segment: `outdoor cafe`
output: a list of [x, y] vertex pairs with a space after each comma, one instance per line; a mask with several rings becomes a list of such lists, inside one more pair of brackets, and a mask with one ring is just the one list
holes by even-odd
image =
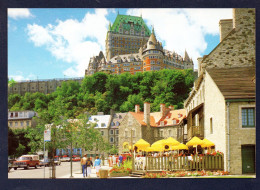
[[189, 141], [185, 144], [183, 144], [171, 137], [167, 139], [163, 139], [155, 142], [151, 145], [147, 142], [145, 140], [141, 139], [132, 146], [126, 142], [123, 144], [124, 148], [124, 152], [127, 152], [126, 147], [128, 147], [128, 151], [134, 159], [133, 170], [136, 171], [162, 171], [195, 170], [224, 170], [223, 156], [223, 152], [215, 151], [215, 144], [206, 138], [202, 140], [197, 137], [194, 137]]

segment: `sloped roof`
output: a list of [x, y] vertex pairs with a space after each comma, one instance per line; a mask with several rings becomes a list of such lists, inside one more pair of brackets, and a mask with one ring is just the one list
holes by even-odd
[[[166, 116], [162, 117], [160, 112], [154, 112], [150, 113], [150, 125], [153, 127], [157, 127], [161, 126], [160, 123], [162, 121], [164, 121], [164, 126], [168, 126], [177, 125], [186, 117], [186, 110], [184, 109], [181, 109], [177, 110], [173, 110], [169, 111], [169, 112]], [[146, 126], [146, 124], [144, 121], [144, 112], [137, 112], [139, 113], [133, 112], [128, 112], [133, 115], [136, 120], [142, 125]], [[173, 120], [176, 120], [176, 124], [173, 124]]]
[[142, 26], [144, 27], [145, 31], [145, 36], [150, 36], [151, 32], [147, 26], [142, 18], [142, 17], [133, 16], [127, 15], [122, 15], [118, 14], [115, 21], [112, 26], [111, 29], [111, 31], [115, 32], [119, 32], [119, 27], [122, 23], [124, 31], [125, 30], [130, 30], [131, 26], [130, 23], [133, 23], [134, 27], [134, 30], [139, 31], [141, 31]]
[[206, 69], [206, 70], [212, 78], [216, 84], [223, 95], [225, 99], [250, 99], [255, 98], [255, 91], [256, 89], [255, 84], [252, 80], [252, 79], [255, 75], [255, 67], [237, 67], [235, 68], [218, 68]]
[[[89, 117], [89, 119], [88, 123], [97, 123], [97, 126], [94, 128], [108, 128], [110, 117], [110, 115], [93, 115]], [[101, 125], [104, 124], [103, 126]]]
[[[118, 128], [120, 125], [122, 121], [126, 115], [128, 113], [115, 113], [113, 116], [110, 126], [111, 126], [111, 128]], [[116, 126], [116, 122], [119, 122], [119, 126]], [[113, 126], [112, 127], [112, 122], [114, 122], [115, 125]]]

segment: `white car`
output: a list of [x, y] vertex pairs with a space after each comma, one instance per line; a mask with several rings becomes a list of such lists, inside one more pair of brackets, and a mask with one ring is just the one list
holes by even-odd
[[70, 161], [70, 157], [61, 157], [60, 160], [62, 162], [69, 162]]

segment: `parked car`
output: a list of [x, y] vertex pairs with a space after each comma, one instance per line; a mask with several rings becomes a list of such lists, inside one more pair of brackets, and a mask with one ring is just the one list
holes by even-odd
[[62, 156], [64, 157], [61, 157], [60, 161], [61, 159], [61, 162], [69, 162], [70, 161], [70, 157], [66, 156]]
[[16, 160], [14, 159], [8, 159], [8, 173], [12, 168], [16, 168], [15, 171], [17, 168], [17, 166], [12, 163]]
[[72, 161], [80, 161], [81, 158], [79, 157], [80, 156], [74, 155], [73, 154]]
[[39, 157], [38, 155], [24, 155], [20, 157], [15, 161], [13, 162], [14, 168], [14, 170], [18, 170], [16, 169], [19, 168], [29, 169], [29, 167], [35, 167], [37, 170], [37, 166], [41, 165], [40, 164]]

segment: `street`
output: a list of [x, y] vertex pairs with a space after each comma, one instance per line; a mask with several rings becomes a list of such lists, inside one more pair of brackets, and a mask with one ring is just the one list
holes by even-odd
[[[12, 168], [8, 174], [8, 177], [9, 179], [14, 178], [22, 178], [26, 179], [31, 178], [44, 178], [44, 167], [42, 166], [43, 167], [39, 167], [36, 169], [32, 167], [27, 170], [23, 169], [24, 168], [19, 168], [16, 170], [15, 170]], [[56, 167], [56, 178], [63, 178], [63, 176], [67, 176], [70, 175], [70, 162], [62, 162], [61, 165], [57, 166]], [[81, 173], [81, 169], [80, 162], [73, 162], [73, 174], [76, 173]], [[50, 177], [51, 167], [45, 167], [45, 178], [49, 179]]]

